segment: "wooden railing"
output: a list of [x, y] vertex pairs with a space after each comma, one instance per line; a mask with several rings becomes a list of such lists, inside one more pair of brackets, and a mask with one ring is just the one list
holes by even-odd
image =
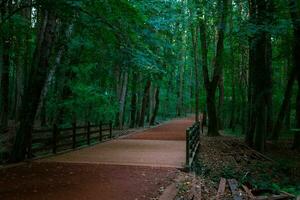
[[111, 139], [113, 137], [112, 132], [112, 122], [106, 123], [101, 123], [97, 125], [92, 125], [88, 122], [86, 126], [78, 126], [74, 123], [71, 127], [65, 128], [61, 128], [54, 124], [52, 129], [34, 130], [33, 133], [33, 137], [31, 147], [28, 152], [28, 158], [33, 158], [31, 157], [43, 153], [51, 153], [55, 154], [59, 152], [77, 148], [85, 145], [89, 145], [101, 142], [107, 140]]
[[190, 170], [194, 161], [196, 155], [198, 151], [200, 144], [200, 122], [196, 123], [191, 127], [186, 130], [186, 166], [187, 170]]

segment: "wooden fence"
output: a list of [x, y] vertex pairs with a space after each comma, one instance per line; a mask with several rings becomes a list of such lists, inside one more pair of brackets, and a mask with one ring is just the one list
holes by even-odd
[[197, 123], [196, 123], [191, 127], [186, 130], [186, 167], [189, 171], [191, 168], [198, 150], [200, 145], [200, 122], [199, 122]]
[[44, 153], [51, 153], [55, 154], [59, 152], [77, 148], [85, 145], [89, 145], [101, 142], [112, 138], [112, 122], [106, 123], [101, 123], [97, 125], [92, 125], [88, 122], [86, 126], [78, 126], [74, 123], [71, 127], [65, 128], [61, 128], [54, 124], [52, 129], [34, 130], [33, 133], [33, 137], [31, 147], [28, 153], [28, 157], [31, 158], [32, 156]]

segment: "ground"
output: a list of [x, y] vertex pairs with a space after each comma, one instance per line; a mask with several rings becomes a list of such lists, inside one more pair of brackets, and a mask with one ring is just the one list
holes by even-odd
[[12, 167], [0, 170], [0, 199], [19, 200], [40, 200], [44, 199], [67, 200], [81, 199], [88, 200], [130, 200], [157, 199], [164, 191], [180, 174], [180, 170], [184, 169], [185, 157], [185, 130], [194, 123], [192, 118], [185, 119], [176, 119], [147, 130], [142, 130], [123, 136], [118, 139], [107, 142], [82, 149], [33, 161]]
[[[295, 151], [291, 150], [289, 143], [284, 140], [279, 144], [268, 143], [268, 150], [267, 157], [246, 146], [241, 138], [223, 135], [219, 137], [209, 137], [202, 135], [198, 157], [194, 167], [195, 173], [184, 172], [185, 150], [185, 129], [193, 124], [193, 118], [173, 120], [153, 128], [134, 132], [129, 132], [118, 139], [83, 149], [29, 162], [0, 170], [0, 199], [19, 200], [39, 200], [43, 199], [68, 200], [103, 200], [184, 200], [215, 199], [221, 177], [237, 179], [240, 183], [255, 188], [271, 188], [275, 190], [283, 190], [296, 195], [300, 193], [300, 172], [299, 167], [300, 155]], [[285, 158], [282, 162], [278, 162], [278, 157]], [[243, 199], [247, 199], [246, 193], [242, 192]], [[232, 199], [227, 188], [227, 197]]]
[[18, 167], [0, 171], [0, 199], [15, 200], [57, 200], [61, 199], [66, 200], [77, 200], [100, 199], [107, 200], [112, 199], [121, 200], [150, 199], [150, 197], [158, 197], [161, 192], [160, 190], [168, 185], [176, 176], [177, 170], [173, 168], [156, 168], [129, 166], [115, 166], [109, 165], [87, 164], [50, 163], [49, 163], [34, 163], [27, 165], [23, 165]]
[[[235, 137], [223, 135], [219, 137], [211, 137], [201, 136], [201, 146], [199, 151], [198, 160], [195, 169], [198, 176], [186, 175], [184, 179], [178, 184], [179, 192], [176, 200], [189, 200], [194, 187], [195, 188], [201, 188], [202, 199], [215, 199], [221, 177], [237, 179], [240, 183], [257, 189], [271, 189], [275, 191], [285, 191], [296, 195], [300, 195], [300, 176], [299, 153], [295, 151], [292, 151], [289, 145], [276, 145], [278, 146], [276, 150], [272, 149], [273, 145], [268, 144], [268, 150], [267, 157], [251, 149], [244, 144], [243, 140]], [[274, 159], [281, 155], [284, 159], [292, 161], [292, 166], [286, 161], [284, 164]], [[241, 192], [244, 197], [243, 199], [248, 199], [247, 195], [242, 190]], [[230, 191], [227, 188], [227, 196]], [[285, 150], [280, 153], [279, 150]]]

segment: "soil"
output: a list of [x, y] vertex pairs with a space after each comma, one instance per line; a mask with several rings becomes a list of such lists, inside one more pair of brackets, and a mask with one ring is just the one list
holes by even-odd
[[175, 178], [178, 173], [176, 169], [166, 168], [154, 168], [146, 167], [105, 165], [89, 164], [44, 163], [32, 163], [32, 164], [16, 167], [0, 171], [0, 199], [15, 200], [66, 200], [138, 200], [149, 199], [158, 197], [163, 189]]
[[[275, 151], [268, 143], [268, 157], [264, 156], [245, 145], [242, 139], [227, 136], [213, 137], [201, 136], [201, 146], [199, 150], [198, 159], [195, 169], [198, 176], [193, 176], [190, 174], [185, 175], [186, 178], [178, 184], [179, 191], [175, 200], [190, 200], [193, 195], [195, 196], [200, 193], [202, 194], [202, 199], [216, 199], [216, 196], [221, 177], [229, 179], [236, 179], [240, 184], [244, 184], [251, 189], [273, 189], [278, 192], [283, 191], [291, 193], [295, 195], [299, 195], [300, 189], [299, 165], [294, 164], [298, 162], [293, 162], [293, 168], [287, 168], [287, 164], [278, 163], [274, 156], [278, 154], [280, 150], [287, 149], [281, 155], [285, 154], [291, 156], [297, 160], [298, 156], [296, 151], [292, 151], [286, 146], [290, 147], [290, 145], [282, 145]], [[231, 192], [229, 189], [227, 184], [226, 192], [225, 193], [226, 199], [233, 199]], [[240, 192], [242, 199], [249, 199], [246, 193], [242, 189]], [[201, 188], [201, 192], [194, 193], [192, 189], [195, 188]], [[278, 187], [278, 191], [274, 186]]]

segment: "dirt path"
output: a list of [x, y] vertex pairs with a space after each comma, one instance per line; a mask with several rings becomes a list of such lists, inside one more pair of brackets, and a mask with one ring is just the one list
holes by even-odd
[[37, 200], [43, 199], [68, 200], [80, 199], [95, 200], [131, 200], [148, 199], [158, 197], [163, 188], [167, 187], [176, 176], [178, 172], [178, 168], [182, 168], [185, 160], [185, 129], [193, 123], [192, 119], [185, 119], [181, 120], [174, 120], [162, 125], [124, 138], [101, 144], [95, 146], [37, 161], [29, 164], [0, 171], [0, 199]]

